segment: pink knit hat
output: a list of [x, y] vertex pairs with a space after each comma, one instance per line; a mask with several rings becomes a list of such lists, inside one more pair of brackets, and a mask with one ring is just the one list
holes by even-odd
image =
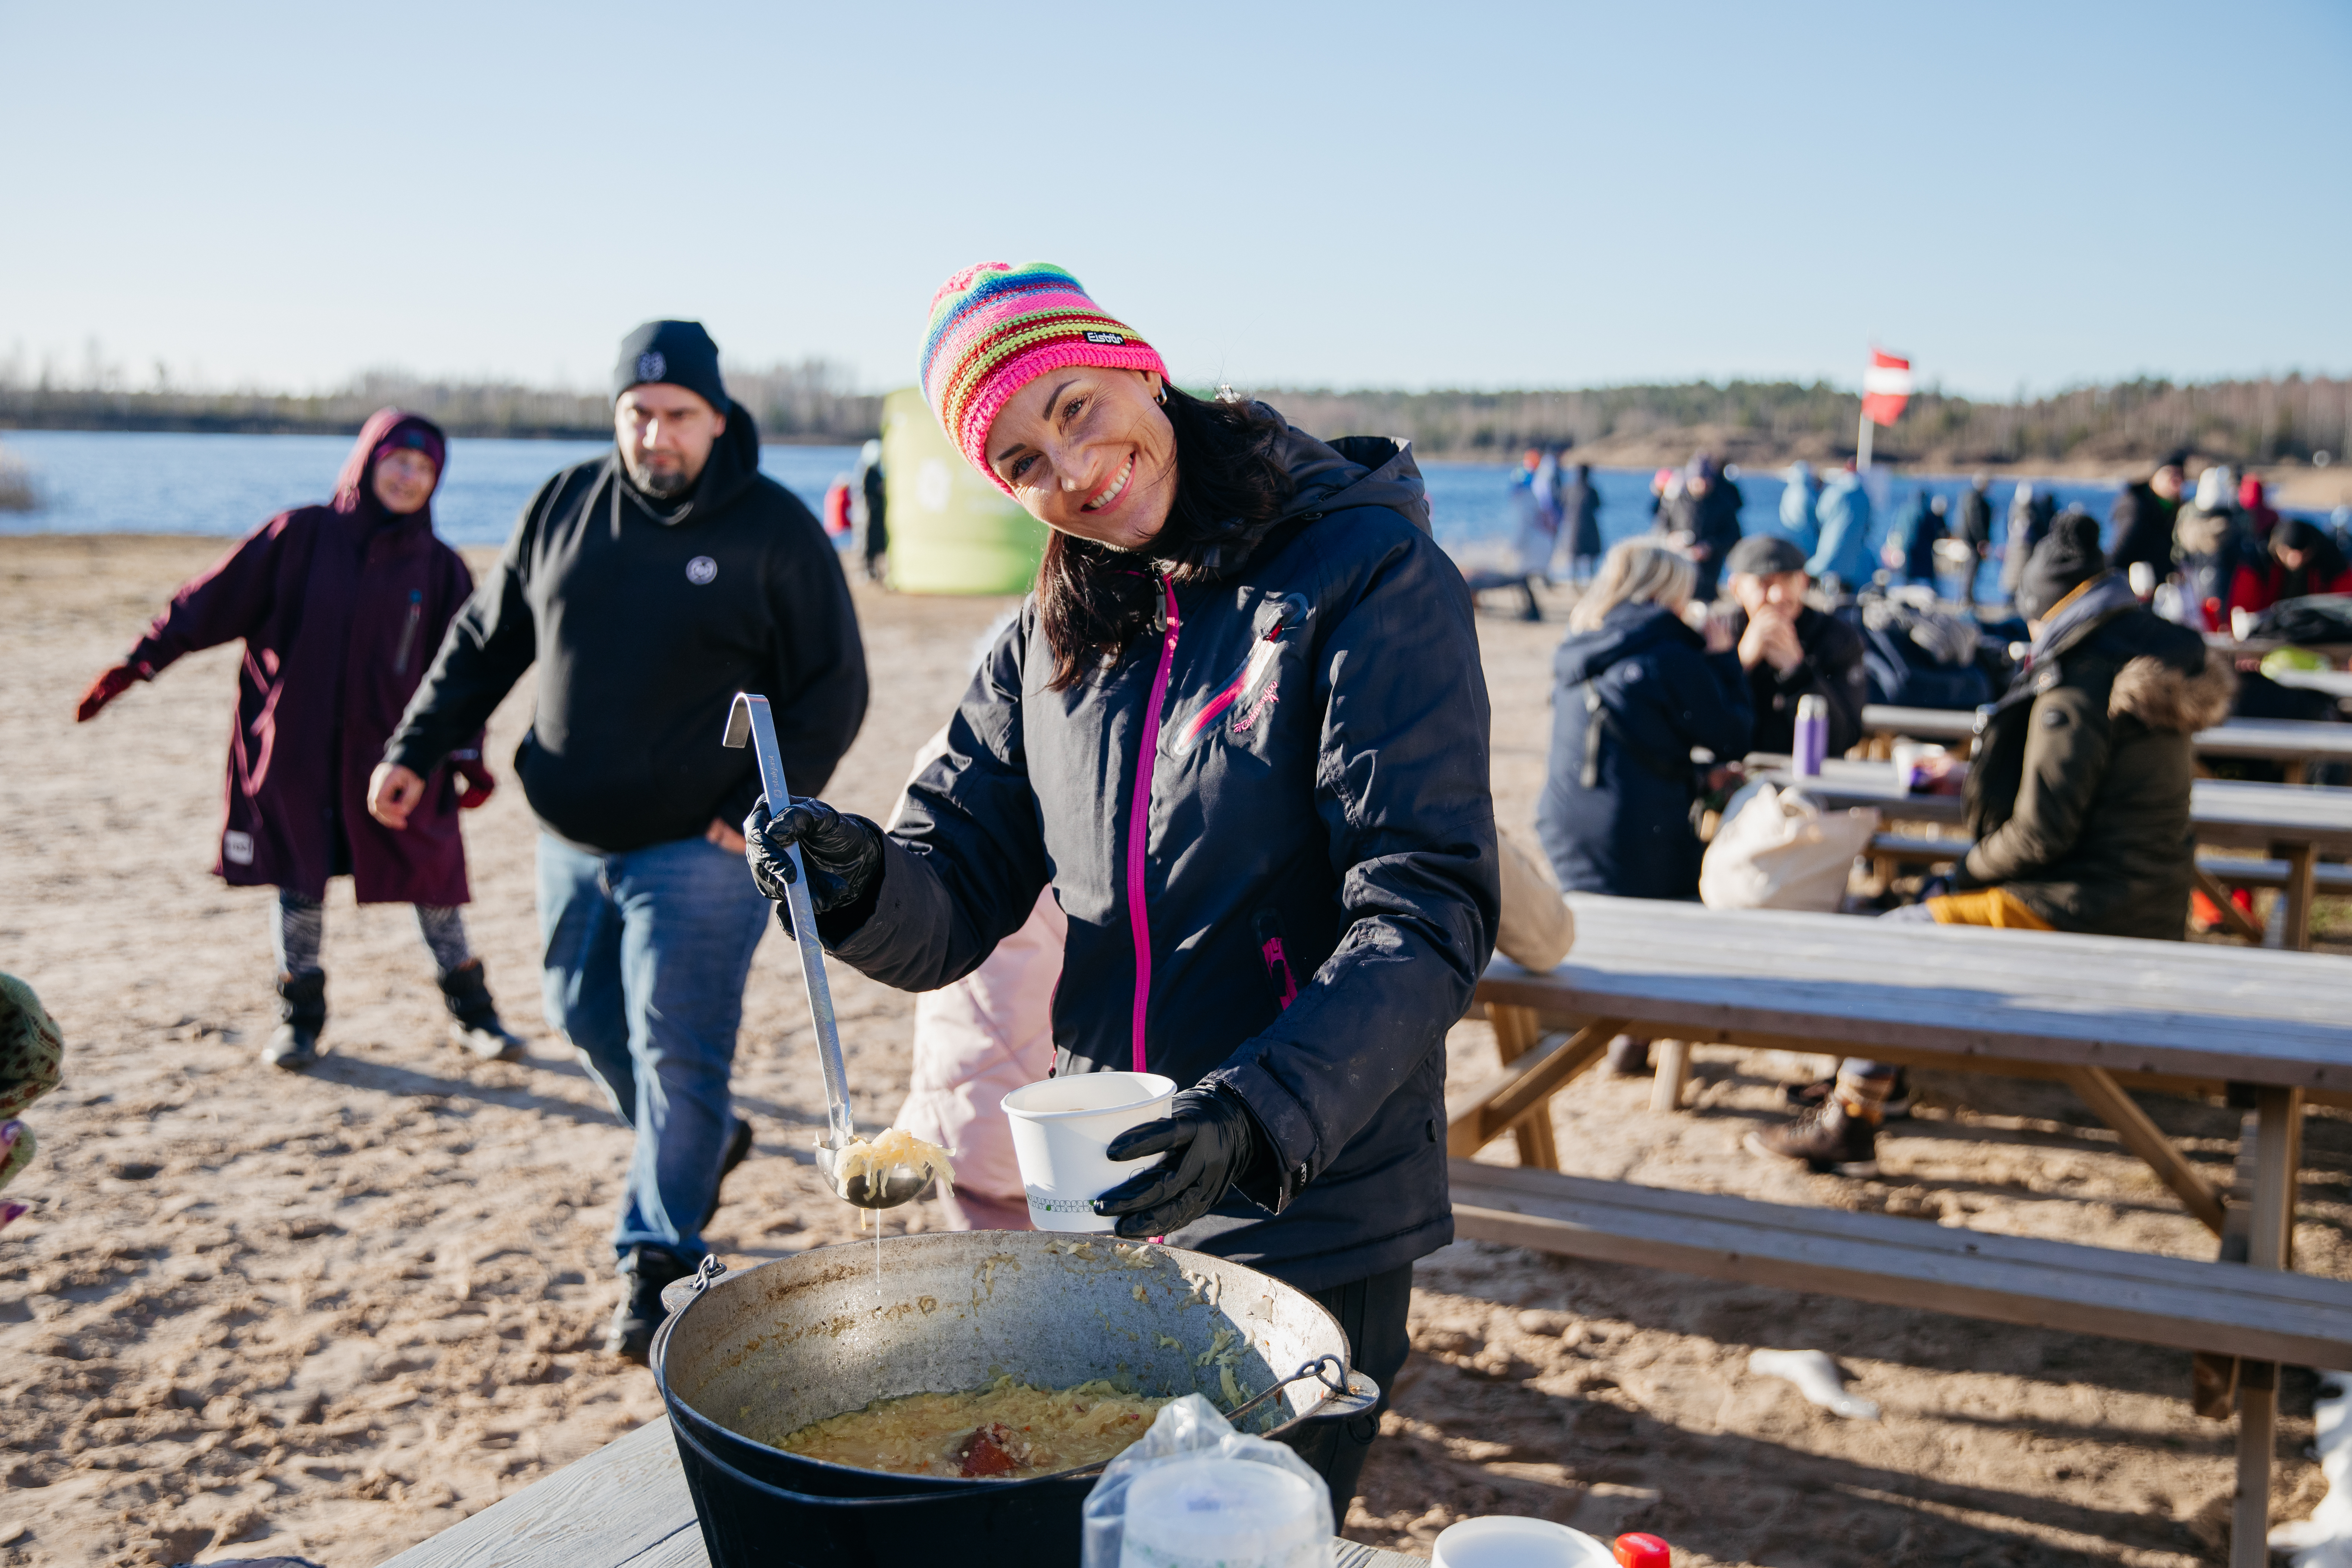
[[983, 262], [955, 273], [935, 292], [920, 372], [926, 399], [946, 433], [971, 464], [1008, 495], [1013, 494], [987, 461], [986, 442], [994, 419], [1005, 403], [1028, 382], [1049, 370], [1076, 364], [1168, 374], [1160, 355], [1128, 326], [1100, 310], [1072, 275], [1053, 264]]

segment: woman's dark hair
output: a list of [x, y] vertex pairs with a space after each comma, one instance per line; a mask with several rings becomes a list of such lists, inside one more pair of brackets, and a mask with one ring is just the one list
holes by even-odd
[[1180, 584], [1213, 579], [1240, 563], [1279, 517], [1294, 489], [1278, 451], [1286, 423], [1265, 405], [1234, 398], [1200, 399], [1169, 384], [1162, 403], [1173, 429], [1176, 483], [1169, 518], [1145, 556], [1051, 531], [1035, 582], [1039, 623], [1055, 662], [1048, 690], [1065, 691], [1080, 681], [1087, 668], [1116, 656], [1132, 637], [1155, 624], [1160, 606], [1152, 564], [1160, 563]]

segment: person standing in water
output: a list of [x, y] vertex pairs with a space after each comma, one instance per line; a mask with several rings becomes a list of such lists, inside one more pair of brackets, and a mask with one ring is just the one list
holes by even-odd
[[717, 347], [697, 321], [646, 322], [624, 340], [613, 377], [614, 449], [552, 476], [526, 507], [496, 571], [457, 618], [373, 778], [368, 809], [389, 826], [411, 823], [428, 774], [459, 738], [475, 731], [528, 668], [539, 665], [532, 725], [517, 753], [517, 775], [541, 826], [537, 857], [544, 1008], [636, 1135], [612, 1240], [625, 1287], [607, 1332], [607, 1352], [642, 1362], [662, 1317], [660, 1289], [699, 1264], [723, 1180], [751, 1151], [753, 1128], [734, 1113], [730, 1089], [744, 985], [768, 917], [733, 826], [759, 795], [753, 754], [719, 744], [736, 692], [769, 697], [789, 777], [820, 789], [859, 730], [868, 696], [863, 647], [839, 555], [816, 519], [791, 491], [760, 472], [757, 428], [724, 389]]
[[274, 886], [271, 931], [281, 1022], [262, 1050], [264, 1062], [295, 1071], [315, 1063], [328, 1013], [321, 955], [326, 882], [350, 875], [359, 903], [411, 903], [460, 1045], [485, 1059], [514, 1059], [525, 1047], [499, 1021], [480, 960], [471, 953], [459, 907], [470, 900], [458, 812], [488, 801], [495, 784], [481, 761], [478, 721], [420, 780], [410, 831], [396, 834], [371, 818], [365, 807], [367, 773], [423, 675], [433, 648], [472, 588], [470, 574], [456, 552], [433, 533], [430, 503], [446, 462], [442, 430], [425, 417], [385, 407], [363, 425], [329, 503], [295, 509], [269, 521], [202, 575], [184, 585], [122, 662], [101, 674], [80, 700], [76, 721], [86, 723], [125, 691], [188, 653], [241, 638], [246, 643], [215, 873], [231, 886]]
[[[1499, 916], [1499, 872], [1489, 777], [1489, 714], [1468, 587], [1430, 533], [1426, 494], [1409, 453], [1385, 438], [1315, 439], [1262, 404], [1194, 398], [1170, 383], [1160, 352], [1053, 265], [983, 263], [953, 275], [934, 297], [921, 383], [940, 425], [974, 467], [1051, 529], [1034, 595], [989, 653], [950, 724], [944, 754], [917, 773], [891, 831], [813, 799], [761, 805], [745, 824], [753, 876], [780, 900], [788, 846], [801, 846], [821, 938], [834, 956], [887, 985], [921, 992], [967, 974], [1025, 921], [1048, 886], [1066, 920], [1066, 949], [1052, 1008], [1057, 1073], [1149, 1070], [1183, 1085], [1168, 1116], [1114, 1140], [1111, 1157], [1152, 1163], [1096, 1200], [1122, 1237], [1155, 1237], [1247, 1263], [1314, 1295], [1341, 1323], [1355, 1363], [1386, 1388], [1405, 1359], [1412, 1264], [1453, 1237], [1444, 1139], [1444, 1038], [1488, 961]], [[1378, 1427], [1377, 1412], [1313, 1427], [1299, 1445], [1344, 1510]]]

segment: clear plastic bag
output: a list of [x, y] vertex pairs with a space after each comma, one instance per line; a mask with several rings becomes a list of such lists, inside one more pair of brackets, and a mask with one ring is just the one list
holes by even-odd
[[[1333, 1516], [1328, 1485], [1296, 1452], [1281, 1443], [1237, 1432], [1207, 1400], [1196, 1393], [1163, 1407], [1147, 1435], [1111, 1461], [1083, 1507], [1083, 1568], [1331, 1568]], [[1130, 1500], [1136, 1505], [1135, 1530], [1129, 1531]]]

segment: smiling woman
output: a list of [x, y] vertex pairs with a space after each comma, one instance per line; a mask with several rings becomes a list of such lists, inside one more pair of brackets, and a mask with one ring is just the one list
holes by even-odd
[[[1068, 923], [1053, 1020], [1057, 1073], [1142, 1070], [1187, 1083], [1164, 1118], [1123, 1132], [1109, 1152], [1141, 1170], [1094, 1200], [1118, 1232], [1241, 1259], [1315, 1295], [1342, 1323], [1355, 1367], [1384, 1384], [1403, 1362], [1412, 1264], [1452, 1237], [1443, 1142], [1443, 1041], [1490, 953], [1499, 900], [1484, 682], [1464, 579], [1429, 536], [1427, 499], [1411, 455], [1388, 439], [1316, 440], [1263, 405], [1195, 399], [1171, 386], [1159, 353], [1057, 267], [991, 263], [956, 274], [935, 297], [922, 381], [935, 414], [968, 460], [1053, 531], [1032, 601], [990, 651], [946, 734], [945, 754], [916, 774], [891, 832], [810, 800], [746, 824], [755, 878], [777, 898], [788, 844], [800, 844], [823, 941], [837, 957], [887, 984], [926, 992], [968, 974], [1027, 919], [1048, 886]], [[1315, 1429], [1301, 1446], [1345, 1504], [1377, 1427], [1377, 1413]]]

